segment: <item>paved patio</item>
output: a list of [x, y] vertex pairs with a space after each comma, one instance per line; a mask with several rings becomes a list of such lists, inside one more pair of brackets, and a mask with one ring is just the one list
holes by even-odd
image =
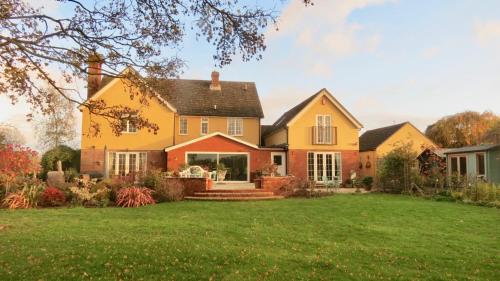
[[227, 182], [229, 183], [223, 182], [216, 182], [213, 187], [213, 189], [235, 190], [242, 190], [255, 189], [255, 187], [254, 183], [245, 182], [239, 183], [235, 183]]

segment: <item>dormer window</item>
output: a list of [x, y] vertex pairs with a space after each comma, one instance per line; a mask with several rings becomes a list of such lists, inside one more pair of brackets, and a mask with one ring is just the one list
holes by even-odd
[[127, 115], [129, 114], [122, 116], [121, 123], [122, 133], [133, 133], [137, 132], [137, 128], [135, 124], [134, 119], [138, 116], [136, 115]]

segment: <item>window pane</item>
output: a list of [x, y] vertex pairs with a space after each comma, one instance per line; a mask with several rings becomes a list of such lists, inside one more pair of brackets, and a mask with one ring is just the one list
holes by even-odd
[[308, 153], [308, 176], [309, 180], [314, 180], [314, 172], [315, 174], [314, 165], [314, 153]]
[[139, 153], [139, 164], [138, 171], [142, 171], [141, 172], [146, 170], [146, 163], [147, 153], [143, 152], [141, 153]]
[[201, 134], [208, 134], [208, 118], [204, 117], [202, 117], [201, 122]]
[[228, 170], [224, 181], [247, 181], [248, 172], [248, 168], [247, 155], [243, 154], [219, 154], [219, 163], [223, 164]]
[[452, 173], [458, 173], [458, 158], [456, 157], [452, 157], [451, 160], [451, 169]]
[[279, 166], [282, 165], [282, 156], [280, 155], [274, 155], [273, 158], [273, 164], [275, 164]]
[[179, 132], [181, 134], [187, 134], [188, 132], [187, 123], [187, 119], [184, 117], [180, 117]]
[[335, 153], [335, 173], [334, 175], [336, 180], [342, 180], [342, 171], [341, 158], [341, 154], [339, 153]]
[[118, 174], [122, 176], [126, 175], [125, 174], [126, 166], [126, 155], [124, 154], [118, 154]]
[[229, 119], [228, 120], [228, 134], [230, 135], [234, 135], [239, 136], [243, 134], [243, 120], [238, 118], [231, 118]]
[[116, 170], [116, 153], [112, 152], [113, 153], [109, 153], [109, 165], [108, 163], [109, 171], [109, 175], [114, 175]]
[[121, 126], [122, 132], [127, 132], [128, 130], [128, 125], [127, 127], [128, 122], [127, 119], [121, 119]]
[[317, 180], [319, 181], [323, 181], [323, 154], [316, 154], [317, 166]]
[[476, 157], [477, 175], [485, 175], [485, 155], [481, 153], [482, 154], [476, 154]]
[[204, 169], [209, 171], [213, 171], [216, 170], [217, 162], [217, 154], [199, 154], [189, 153], [187, 157], [187, 164], [190, 165], [195, 165], [200, 166]]
[[333, 170], [333, 162], [332, 155], [330, 154], [326, 154], [326, 177], [328, 181], [330, 181], [332, 180]]
[[466, 157], [460, 157], [460, 174], [462, 175], [466, 175], [467, 173]]
[[137, 161], [137, 154], [129, 154], [129, 160], [128, 165], [129, 169], [129, 173], [135, 173], [137, 170], [137, 165], [136, 167]]
[[137, 130], [137, 129], [133, 120], [129, 120], [128, 123], [128, 132], [136, 132]]

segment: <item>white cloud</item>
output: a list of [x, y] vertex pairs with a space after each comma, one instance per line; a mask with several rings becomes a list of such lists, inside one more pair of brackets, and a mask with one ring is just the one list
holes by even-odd
[[433, 58], [438, 55], [441, 51], [442, 50], [438, 47], [431, 47], [424, 49], [422, 52], [422, 56], [427, 59]]
[[495, 21], [487, 21], [477, 22], [474, 26], [474, 31], [477, 42], [483, 47], [500, 47], [500, 19]]
[[[314, 69], [322, 73], [332, 73], [325, 69], [325, 61], [330, 61], [328, 68], [338, 59], [345, 58], [360, 53], [368, 53], [376, 51], [381, 41], [381, 35], [365, 26], [359, 23], [349, 21], [349, 16], [356, 10], [365, 8], [370, 6], [379, 5], [395, 1], [389, 0], [339, 0], [335, 1], [316, 1], [314, 6], [304, 7], [302, 1], [292, 1], [284, 10], [278, 21], [279, 30], [269, 29], [266, 35], [270, 43], [283, 38], [292, 38], [295, 44], [291, 47], [296, 49], [301, 53], [314, 53], [314, 57], [307, 59], [305, 68], [310, 69]], [[313, 62], [319, 60], [323, 62], [321, 66]]]

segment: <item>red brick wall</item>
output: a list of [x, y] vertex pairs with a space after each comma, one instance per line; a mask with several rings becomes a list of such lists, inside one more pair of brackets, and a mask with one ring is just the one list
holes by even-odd
[[277, 192], [282, 187], [290, 183], [290, 182], [293, 178], [292, 176], [278, 177], [263, 176], [259, 178], [260, 182], [260, 189], [264, 189], [270, 191]]
[[[307, 179], [307, 152], [311, 152], [314, 150], [307, 150], [293, 149], [288, 151], [287, 163], [288, 167], [288, 174], [293, 175], [300, 178]], [[344, 150], [336, 151], [318, 150], [315, 152], [341, 152], [342, 170], [342, 177], [343, 181], [344, 181], [350, 178], [350, 171], [351, 169], [355, 171], [359, 174], [359, 151], [355, 150]]]
[[82, 149], [81, 152], [80, 173], [91, 173], [96, 172], [100, 173], [104, 175], [105, 166], [104, 159], [104, 150], [100, 149]]
[[166, 167], [175, 171], [177, 171], [180, 165], [187, 163], [185, 158], [186, 152], [245, 152], [250, 154], [250, 173], [260, 169], [265, 165], [271, 162], [271, 150], [259, 150], [226, 138], [221, 136], [213, 136], [213, 137], [202, 140], [179, 148], [171, 151], [167, 152], [167, 163]]
[[190, 196], [194, 195], [194, 193], [198, 192], [202, 192], [208, 190], [208, 182], [212, 180], [205, 178], [166, 178], [165, 181], [167, 182], [167, 186], [169, 182], [174, 182], [176, 181], [181, 183], [184, 187], [184, 195], [186, 196]]

